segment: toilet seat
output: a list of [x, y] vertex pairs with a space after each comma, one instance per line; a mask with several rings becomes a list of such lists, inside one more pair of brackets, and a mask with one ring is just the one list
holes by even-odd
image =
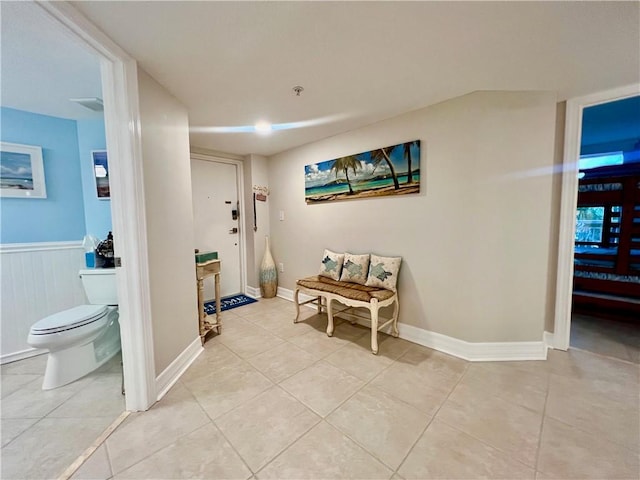
[[62, 332], [88, 325], [97, 321], [104, 317], [108, 314], [108, 305], [81, 305], [49, 316], [42, 319], [33, 325], [30, 332], [31, 335], [48, 335]]

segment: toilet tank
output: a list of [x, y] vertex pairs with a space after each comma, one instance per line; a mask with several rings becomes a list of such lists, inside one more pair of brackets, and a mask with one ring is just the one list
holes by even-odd
[[86, 295], [90, 304], [103, 305], [117, 305], [118, 303], [116, 284], [115, 267], [108, 269], [86, 269], [80, 270], [79, 274], [81, 278]]

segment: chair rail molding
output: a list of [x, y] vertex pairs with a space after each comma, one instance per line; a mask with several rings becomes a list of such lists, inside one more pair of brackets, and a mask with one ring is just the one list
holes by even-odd
[[126, 397], [126, 409], [131, 410], [147, 410], [157, 399], [151, 311], [145, 208], [137, 68], [137, 62], [69, 3], [37, 1], [38, 5], [54, 20], [65, 33], [72, 36], [100, 58], [107, 148], [110, 153], [110, 177], [113, 227], [118, 236], [115, 254], [122, 258], [122, 267], [118, 269], [117, 282], [121, 323], [121, 335]]

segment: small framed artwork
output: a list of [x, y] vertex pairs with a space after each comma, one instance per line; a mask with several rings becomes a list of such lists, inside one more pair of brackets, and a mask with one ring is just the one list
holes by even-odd
[[109, 174], [107, 154], [107, 150], [97, 150], [91, 152], [93, 165], [94, 175], [96, 186], [96, 190], [98, 199], [110, 199], [110, 193]]
[[38, 146], [34, 146], [0, 142], [0, 197], [31, 198], [47, 198], [43, 163], [42, 148]]

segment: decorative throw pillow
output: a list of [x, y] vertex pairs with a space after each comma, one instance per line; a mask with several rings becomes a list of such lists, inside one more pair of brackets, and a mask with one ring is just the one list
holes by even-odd
[[402, 260], [402, 257], [385, 257], [377, 256], [372, 254], [370, 260], [370, 264], [367, 281], [366, 281], [365, 285], [375, 287], [385, 288], [395, 292], [399, 272]]
[[341, 272], [344, 259], [344, 254], [336, 253], [325, 249], [321, 263], [319, 275], [328, 277], [334, 280], [339, 280]]
[[370, 259], [370, 254], [358, 255], [354, 255], [349, 253], [345, 253], [343, 266], [340, 281], [352, 282], [364, 285], [367, 279]]

